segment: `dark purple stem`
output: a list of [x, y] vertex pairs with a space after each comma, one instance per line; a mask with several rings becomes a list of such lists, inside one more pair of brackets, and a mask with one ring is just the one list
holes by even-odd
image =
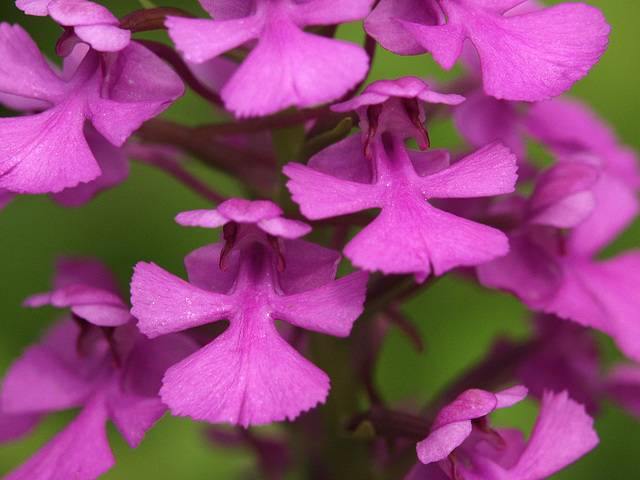
[[240, 179], [247, 188], [251, 189], [260, 196], [266, 197], [270, 196], [276, 183], [275, 159], [264, 154], [246, 149], [225, 144], [197, 129], [192, 129], [179, 124], [158, 119], [150, 119], [135, 133], [140, 138], [160, 144], [177, 146], [191, 153], [208, 165], [229, 173]]
[[220, 107], [223, 107], [223, 102], [219, 95], [202, 84], [193, 74], [181, 57], [170, 47], [158, 42], [147, 40], [138, 40], [136, 41], [169, 63], [176, 71], [190, 88], [196, 93], [206, 100]]
[[149, 163], [163, 170], [171, 175], [201, 196], [215, 204], [223, 203], [227, 198], [212, 189], [174, 161], [173, 161], [159, 157], [149, 162], [144, 163]]
[[120, 19], [120, 28], [129, 30], [133, 33], [156, 30], [166, 29], [165, 24], [165, 20], [168, 15], [189, 18], [196, 18], [192, 15], [184, 10], [172, 7], [160, 7], [158, 8], [144, 9], [133, 12]]
[[377, 435], [393, 439], [398, 438], [404, 438], [413, 441], [421, 441], [429, 435], [432, 423], [423, 418], [402, 412], [395, 411], [376, 406], [372, 406], [369, 411], [352, 418], [347, 425], [348, 430], [354, 431], [364, 422], [369, 422], [374, 428]]
[[197, 128], [200, 133], [211, 135], [222, 135], [245, 134], [253, 133], [300, 124], [319, 117], [328, 112], [329, 112], [329, 104], [324, 106], [297, 110], [293, 112], [281, 113], [266, 117], [252, 118], [232, 123], [225, 123], [201, 126]]

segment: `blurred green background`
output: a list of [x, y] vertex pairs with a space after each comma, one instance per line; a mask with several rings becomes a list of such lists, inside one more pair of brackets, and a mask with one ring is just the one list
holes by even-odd
[[[190, 250], [217, 240], [217, 232], [179, 227], [172, 219], [179, 211], [210, 207], [209, 204], [161, 172], [134, 162], [128, 182], [104, 193], [83, 208], [66, 210], [54, 205], [47, 196], [21, 196], [0, 213], [0, 298], [0, 375], [28, 344], [36, 340], [59, 313], [52, 308], [24, 309], [19, 305], [26, 296], [48, 289], [54, 259], [61, 255], [91, 255], [102, 259], [116, 271], [125, 292], [135, 263], [142, 260], [155, 262], [177, 275], [183, 275], [182, 259]], [[424, 401], [482, 356], [495, 335], [526, 336], [525, 310], [510, 296], [480, 289], [461, 280], [446, 277], [406, 305], [407, 313], [415, 318], [426, 342], [426, 353], [415, 354], [403, 336], [393, 329], [378, 364], [378, 381], [382, 392], [389, 400]], [[138, 449], [132, 452], [111, 428], [110, 437], [118, 465], [102, 478], [115, 480], [139, 477], [156, 479], [201, 478], [237, 478], [251, 472], [253, 457], [247, 452], [212, 447], [202, 438], [203, 425], [166, 416], [147, 436]], [[614, 126], [623, 142], [640, 150], [640, 103], [638, 89], [640, 74], [640, 46], [638, 42], [640, 3], [633, 0], [594, 0], [587, 2], [601, 8], [612, 27], [609, 48], [587, 77], [574, 86], [570, 94], [587, 100], [598, 113]], [[608, 404], [595, 424], [602, 442], [594, 452], [553, 478], [562, 479], [640, 479], [640, 424]], [[401, 58], [378, 49], [370, 79], [393, 78], [409, 75], [451, 78], [456, 72], [441, 72], [428, 55]], [[31, 454], [72, 417], [64, 413], [45, 421], [32, 438], [0, 448], [0, 475], [8, 472]], [[26, 17], [7, 0], [0, 7], [0, 20], [22, 24], [51, 58], [60, 29], [47, 18]], [[196, 96], [188, 94], [167, 112], [168, 117], [195, 125], [212, 117]], [[533, 403], [526, 403], [500, 415], [497, 425], [517, 424], [530, 429], [536, 410]], [[611, 252], [639, 247], [640, 225], [637, 221], [616, 243]], [[444, 147], [458, 144], [447, 125], [430, 129], [433, 143]], [[138, 1], [103, 1], [119, 17], [139, 8]], [[361, 38], [358, 24], [341, 27], [340, 36], [357, 41]], [[201, 12], [195, 0], [190, 3], [177, 1], [162, 3]], [[194, 170], [213, 180], [223, 178], [206, 172], [196, 165]], [[611, 341], [602, 339], [604, 348], [612, 353]]]

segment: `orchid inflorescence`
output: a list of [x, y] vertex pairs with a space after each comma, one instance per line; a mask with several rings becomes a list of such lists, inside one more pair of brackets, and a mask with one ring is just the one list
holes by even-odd
[[[219, 241], [198, 248], [185, 256], [186, 280], [152, 262], [138, 261], [130, 282], [130, 296], [123, 295], [115, 275], [98, 259], [76, 256], [59, 257], [50, 291], [27, 297], [24, 307], [54, 306], [68, 312], [7, 369], [0, 392], [0, 443], [25, 437], [48, 413], [75, 408], [80, 410], [66, 426], [4, 479], [96, 479], [116, 464], [105, 430], [109, 419], [132, 449], [165, 413], [210, 423], [210, 444], [245, 444], [255, 452], [264, 478], [359, 478], [429, 480], [533, 480], [547, 478], [580, 458], [599, 443], [592, 419], [606, 398], [640, 417], [640, 251], [632, 250], [604, 259], [601, 254], [637, 217], [640, 170], [635, 154], [583, 102], [558, 97], [591, 70], [606, 49], [610, 28], [600, 10], [580, 2], [546, 6], [536, 0], [198, 0], [210, 18], [199, 18], [183, 8], [146, 6], [119, 19], [103, 6], [87, 0], [16, 0], [15, 5], [27, 15], [49, 17], [64, 29], [55, 46], [61, 65], [45, 57], [22, 26], [0, 23], [0, 103], [18, 114], [0, 120], [0, 208], [22, 195], [47, 194], [62, 207], [82, 207], [103, 191], [128, 181], [130, 158], [158, 168], [211, 203], [211, 208], [185, 211], [174, 217], [179, 226], [219, 229]], [[508, 291], [531, 312], [531, 333], [526, 340], [500, 340], [463, 376], [422, 406], [385, 398], [376, 384], [375, 367], [391, 328], [399, 328], [419, 350], [425, 346], [417, 324], [445, 320], [407, 317], [402, 304], [446, 274], [461, 277], [481, 288]], [[461, 74], [450, 83], [426, 82], [417, 62], [416, 76], [369, 80], [377, 47], [402, 56], [428, 54], [446, 71], [459, 62]], [[221, 120], [192, 128], [157, 117], [191, 89]], [[540, 407], [528, 440], [519, 429], [492, 427], [488, 416], [495, 410], [512, 407], [529, 395]], [[467, 147], [455, 149], [433, 148], [429, 125], [449, 118]], [[206, 180], [190, 169], [187, 154], [237, 182], [244, 198], [228, 195], [225, 183]], [[609, 335], [627, 361], [603, 370], [593, 330]], [[336, 38], [338, 25], [361, 21], [365, 46]], [[255, 435], [257, 425], [286, 424], [281, 436]], [[167, 42], [143, 39], [139, 33], [166, 29]], [[554, 160], [543, 166], [529, 144], [543, 148]], [[352, 468], [330, 457], [354, 458]], [[329, 407], [332, 395], [349, 399]]]

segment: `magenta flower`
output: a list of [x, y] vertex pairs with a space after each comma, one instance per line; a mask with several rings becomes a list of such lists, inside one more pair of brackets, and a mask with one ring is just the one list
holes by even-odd
[[140, 45], [134, 42], [119, 53], [103, 54], [77, 46], [71, 56], [66, 58], [62, 73], [56, 72], [41, 55], [35, 44], [22, 28], [4, 23], [0, 25], [0, 51], [3, 61], [0, 67], [1, 100], [8, 106], [39, 113], [25, 116], [0, 119], [0, 141], [3, 146], [0, 156], [0, 188], [21, 193], [42, 193], [57, 192], [97, 178], [102, 172], [83, 133], [85, 121], [90, 121], [95, 129], [113, 145], [120, 146], [143, 122], [165, 110], [185, 89], [176, 74], [156, 56]]
[[[406, 149], [404, 139], [414, 135], [423, 148], [428, 147], [423, 112], [417, 100], [437, 103], [456, 104], [462, 102], [462, 97], [429, 91], [425, 83], [413, 76], [393, 81], [379, 81], [368, 86], [361, 96], [332, 108], [339, 111], [356, 108], [361, 118], [362, 140], [355, 135], [327, 148], [312, 158], [307, 166], [292, 163], [285, 166], [282, 172], [291, 179], [287, 184], [293, 199], [307, 218], [314, 219], [326, 218], [373, 208], [382, 208], [379, 216], [354, 237], [344, 249], [344, 253], [356, 266], [369, 270], [380, 270], [384, 273], [416, 273], [417, 280], [422, 281], [433, 271], [436, 276], [458, 266], [480, 264], [505, 254], [509, 251], [506, 236], [498, 230], [453, 215], [433, 207], [427, 200], [435, 198], [465, 198], [498, 195], [512, 192], [516, 178], [515, 158], [505, 146], [495, 142], [449, 166], [449, 153], [439, 150], [416, 152]], [[381, 108], [374, 115], [371, 105]]]
[[54, 325], [40, 344], [30, 347], [10, 368], [3, 382], [0, 397], [0, 422], [10, 421], [14, 429], [21, 416], [28, 424], [29, 420], [53, 411], [81, 407], [81, 411], [75, 419], [27, 461], [7, 476], [7, 480], [39, 480], [59, 478], [95, 479], [116, 463], [107, 442], [106, 421], [111, 419], [132, 449], [140, 443], [144, 434], [166, 411], [157, 394], [165, 368], [194, 350], [191, 340], [176, 335], [157, 340], [149, 340], [137, 332], [125, 305], [118, 295], [110, 272], [98, 262], [84, 259], [67, 259], [60, 262], [53, 292], [34, 296], [26, 301], [27, 306], [37, 306], [48, 303], [58, 307], [71, 307], [73, 316]]
[[120, 22], [111, 12], [103, 6], [87, 0], [16, 0], [16, 6], [28, 15], [43, 16], [49, 16], [63, 27], [72, 28], [76, 36], [82, 41], [90, 45], [93, 49], [103, 52], [114, 52], [121, 51], [130, 44], [131, 31], [119, 28]]
[[[606, 333], [612, 337], [625, 355], [636, 360], [640, 359], [640, 299], [637, 294], [637, 286], [640, 281], [640, 252], [632, 251], [607, 260], [595, 260], [597, 253], [620, 233], [637, 212], [637, 202], [618, 182], [613, 182], [611, 176], [598, 170], [598, 163], [587, 164], [583, 155], [572, 160], [565, 159], [541, 175], [529, 200], [515, 199], [494, 212], [502, 217], [510, 217], [516, 227], [509, 232], [511, 249], [508, 255], [478, 267], [478, 277], [484, 285], [512, 292], [530, 308], [554, 314]], [[566, 235], [560, 229], [571, 229]]]
[[585, 406], [587, 412], [593, 415], [599, 411], [599, 404], [605, 389], [605, 382], [601, 374], [601, 360], [596, 342], [591, 331], [573, 322], [568, 322], [553, 315], [538, 314], [535, 318], [534, 324], [535, 330], [535, 347], [524, 359], [517, 369], [517, 377], [526, 385], [530, 394], [542, 400], [545, 390], [560, 391], [567, 391], [571, 398]]
[[599, 9], [580, 3], [566, 3], [536, 11], [510, 15], [510, 11], [524, 0], [504, 0], [488, 2], [480, 0], [382, 0], [365, 21], [365, 30], [377, 40], [384, 48], [403, 55], [411, 55], [429, 52], [445, 71], [451, 69], [461, 54], [465, 39], [469, 39], [476, 49], [480, 58], [484, 88], [487, 94], [502, 99], [532, 101], [547, 99], [566, 91], [589, 71], [605, 50], [610, 29]]
[[255, 39], [257, 43], [221, 91], [221, 95], [227, 109], [234, 112], [238, 117], [267, 115], [291, 106], [304, 107], [333, 100], [340, 97], [364, 78], [368, 70], [368, 57], [360, 47], [352, 44], [304, 32], [302, 28], [311, 25], [330, 25], [363, 19], [368, 13], [374, 0], [356, 0], [345, 2], [330, 0], [316, 0], [301, 2], [290, 0], [246, 0], [239, 2], [227, 2], [219, 0], [199, 0], [202, 6], [215, 20], [168, 17], [166, 23], [171, 38], [188, 62], [201, 63]]
[[282, 211], [272, 202], [230, 199], [216, 209], [181, 213], [175, 219], [182, 224], [212, 228], [224, 225], [223, 241], [197, 249], [184, 259], [190, 283], [170, 274], [154, 264], [141, 262], [136, 265], [131, 284], [133, 314], [139, 321], [140, 330], [151, 338], [229, 318], [230, 325], [223, 333], [197, 352], [167, 370], [161, 391], [162, 398], [174, 414], [212, 422], [225, 422], [246, 426], [293, 418], [324, 401], [329, 389], [329, 380], [326, 374], [303, 357], [280, 337], [273, 321], [277, 319], [302, 328], [341, 337], [347, 336], [355, 319], [362, 312], [367, 274], [360, 271], [334, 281], [340, 256], [337, 252], [296, 239], [310, 230], [304, 223], [280, 218]]
[[128, 153], [124, 146], [117, 147], [108, 141], [89, 124], [85, 123], [84, 136], [101, 171], [101, 175], [94, 180], [85, 183], [81, 183], [74, 187], [66, 188], [59, 192], [50, 194], [53, 200], [64, 207], [76, 207], [85, 204], [101, 192], [124, 182], [128, 177], [130, 172]]
[[[495, 394], [477, 389], [467, 390], [438, 414], [428, 437], [416, 445], [418, 459], [426, 466], [418, 465], [408, 474], [407, 480], [416, 480], [437, 478], [459, 480], [500, 480], [504, 479], [535, 480], [544, 479], [572, 463], [595, 447], [599, 441], [593, 426], [593, 419], [586, 414], [583, 406], [570, 399], [566, 392], [556, 394], [548, 392], [543, 396], [539, 414], [528, 442], [524, 442], [521, 432], [507, 429], [494, 430], [489, 427], [488, 414], [496, 409], [512, 406], [524, 398], [527, 392], [523, 386], [515, 386]], [[428, 465], [438, 461], [441, 473], [430, 476], [436, 470]]]

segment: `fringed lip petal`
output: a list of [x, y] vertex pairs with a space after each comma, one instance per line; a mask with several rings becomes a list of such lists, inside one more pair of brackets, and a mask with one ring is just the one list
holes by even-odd
[[467, 156], [445, 169], [440, 170], [419, 180], [419, 184], [423, 194], [427, 198], [462, 198], [492, 196], [511, 193], [515, 190], [516, 174], [516, 159], [509, 149], [500, 142], [496, 141]]
[[273, 113], [291, 106], [302, 108], [329, 101], [340, 97], [365, 76], [370, 61], [365, 52], [357, 45], [306, 33], [288, 21], [284, 20], [266, 28], [258, 43], [221, 91], [221, 95], [227, 108], [235, 113], [236, 117], [261, 116]]
[[212, 422], [225, 422], [246, 427], [295, 418], [301, 413], [324, 401], [329, 391], [329, 380], [327, 375], [299, 354], [279, 336], [271, 320], [267, 318], [259, 319], [255, 322], [247, 318], [231, 325], [221, 336], [181, 362], [168, 369], [160, 392], [163, 400], [171, 409], [174, 415], [188, 416], [196, 420], [204, 420]]
[[0, 119], [0, 128], [2, 132], [0, 139], [3, 145], [0, 163], [0, 187], [19, 193], [41, 193], [56, 192], [94, 179], [100, 175], [101, 171], [83, 135], [84, 116], [79, 102], [67, 101], [36, 115]]
[[[476, 0], [439, 2], [448, 20], [443, 24], [421, 24], [412, 19], [396, 19], [413, 37], [446, 71], [452, 67], [462, 52], [463, 41], [468, 37], [478, 51], [481, 64], [484, 89], [488, 94], [500, 99], [531, 101], [547, 99], [566, 91], [594, 65], [605, 50], [610, 29], [601, 12], [596, 8], [580, 3], [562, 4], [520, 15], [502, 16], [503, 10]], [[398, 44], [400, 51], [407, 48], [406, 39]], [[388, 47], [394, 50], [393, 40]]]

